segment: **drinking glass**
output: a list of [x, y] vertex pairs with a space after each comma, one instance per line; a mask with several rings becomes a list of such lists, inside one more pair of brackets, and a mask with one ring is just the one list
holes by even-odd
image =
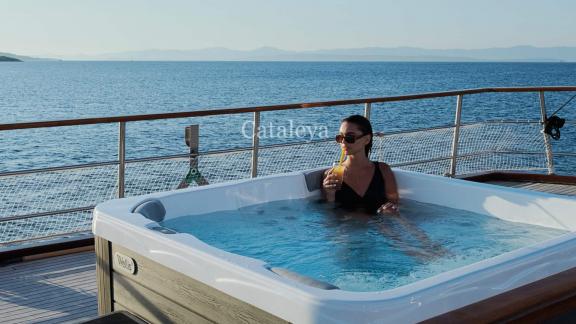
[[335, 175], [337, 181], [337, 185], [336, 189], [339, 190], [343, 182], [345, 167], [338, 162], [334, 162], [331, 170], [331, 174]]

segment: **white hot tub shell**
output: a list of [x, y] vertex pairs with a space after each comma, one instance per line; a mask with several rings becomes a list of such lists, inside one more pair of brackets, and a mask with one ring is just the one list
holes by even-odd
[[[93, 232], [97, 239], [120, 248], [120, 253], [115, 248], [107, 257], [112, 270], [104, 275], [112, 276], [116, 273], [128, 277], [137, 275], [140, 261], [134, 255], [144, 258], [169, 269], [184, 278], [191, 278], [222, 293], [272, 315], [269, 321], [282, 320], [295, 323], [379, 323], [418, 322], [480, 301], [572, 268], [576, 266], [576, 216], [576, 199], [555, 195], [502, 187], [399, 170], [394, 170], [397, 180], [401, 199], [405, 198], [483, 214], [509, 221], [525, 223], [566, 230], [568, 234], [531, 246], [526, 247], [390, 290], [371, 292], [353, 292], [334, 289], [324, 289], [308, 282], [272, 272], [262, 261], [226, 252], [206, 244], [190, 234], [163, 232], [156, 220], [227, 210], [273, 201], [317, 196], [320, 170], [310, 171], [271, 176], [109, 201], [98, 205], [94, 211]], [[128, 307], [114, 301], [117, 280], [109, 279], [111, 283], [109, 297], [100, 296], [100, 302], [110, 304], [100, 306], [101, 311]], [[150, 200], [156, 205], [144, 212], [148, 217], [133, 211]], [[155, 315], [139, 314], [151, 321], [163, 321], [162, 315]], [[210, 314], [201, 314], [201, 310], [193, 311], [212, 321], [219, 321]], [[144, 282], [139, 282], [146, 289], [153, 289]], [[175, 300], [176, 308], [186, 304]], [[107, 293], [102, 288], [99, 295]]]

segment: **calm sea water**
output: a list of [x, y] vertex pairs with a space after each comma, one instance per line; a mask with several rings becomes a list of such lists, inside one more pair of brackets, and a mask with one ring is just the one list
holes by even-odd
[[333, 284], [345, 290], [358, 291], [375, 291], [395, 288], [517, 249], [535, 244], [561, 235], [568, 232], [538, 226], [504, 221], [496, 218], [430, 204], [403, 199], [401, 217], [380, 217], [368, 215], [353, 215], [324, 203], [304, 199], [280, 201], [247, 207], [238, 210], [180, 217], [161, 223], [166, 227], [182, 233], [190, 233], [206, 243], [226, 251], [262, 260], [272, 267], [282, 267], [316, 279]]
[[[471, 63], [293, 62], [25, 62], [0, 64], [0, 101], [1, 123], [185, 111], [219, 108], [386, 96], [482, 87], [576, 85], [576, 63]], [[100, 125], [87, 127], [73, 127], [2, 132], [0, 139], [0, 172], [33, 168], [115, 160], [117, 152], [117, 125]], [[183, 153], [187, 150], [182, 139], [184, 125], [201, 123], [201, 150], [223, 149], [250, 145], [250, 139], [244, 136], [245, 123], [251, 120], [251, 114], [233, 116], [132, 123], [127, 126], [127, 158]], [[453, 121], [455, 98], [374, 105], [373, 118], [376, 130], [385, 132], [420, 127], [447, 125]], [[539, 115], [538, 97], [534, 94], [492, 94], [465, 97], [463, 121], [494, 119], [537, 119]], [[293, 126], [327, 127], [330, 137], [337, 129], [339, 119], [350, 114], [363, 112], [360, 106], [291, 112], [266, 113], [262, 117], [262, 125]], [[574, 151], [574, 127], [564, 127], [563, 140], [553, 144], [561, 150]], [[549, 112], [564, 103], [571, 94], [562, 93], [547, 96]], [[307, 138], [263, 138], [263, 144], [311, 139], [312, 135]], [[576, 109], [573, 104], [560, 115], [574, 120]]]

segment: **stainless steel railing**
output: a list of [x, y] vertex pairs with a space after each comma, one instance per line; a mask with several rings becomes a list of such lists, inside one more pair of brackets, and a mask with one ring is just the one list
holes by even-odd
[[[285, 144], [261, 145], [258, 131], [262, 113], [275, 111], [364, 104], [364, 115], [370, 120], [374, 103], [380, 103], [450, 97], [456, 97], [456, 110], [452, 126], [434, 127], [417, 130], [417, 132], [430, 131], [451, 131], [452, 135], [449, 155], [443, 155], [410, 161], [401, 161], [390, 165], [400, 167], [429, 163], [450, 162], [445, 175], [453, 177], [458, 174], [458, 163], [462, 160], [488, 154], [546, 155], [546, 170], [550, 175], [555, 172], [554, 155], [549, 136], [542, 132], [542, 138], [546, 152], [492, 149], [475, 152], [461, 153], [459, 149], [462, 129], [478, 124], [463, 124], [461, 119], [464, 97], [484, 93], [504, 93], [533, 92], [539, 95], [541, 121], [492, 121], [493, 124], [537, 125], [541, 124], [543, 129], [547, 117], [546, 113], [545, 92], [576, 91], [576, 86], [566, 87], [497, 88], [489, 88], [388, 97], [305, 103], [281, 105], [195, 111], [174, 113], [94, 118], [5, 124], [0, 124], [0, 131], [20, 130], [25, 129], [118, 123], [118, 160], [105, 162], [0, 173], [0, 183], [8, 177], [103, 167], [117, 167], [116, 196], [121, 198], [126, 196], [126, 166], [135, 163], [149, 162], [188, 158], [189, 154], [174, 155], [126, 160], [126, 124], [137, 121], [170, 119], [248, 113], [253, 114], [252, 146], [245, 148], [215, 151], [198, 154], [202, 156], [247, 152], [251, 152], [250, 165], [250, 176], [255, 177], [259, 175], [259, 160], [263, 151], [298, 145], [311, 145], [328, 141], [325, 140]], [[25, 213], [17, 215], [0, 215], [0, 224], [50, 216], [57, 217], [76, 212], [86, 212], [93, 208], [95, 203], [54, 210]], [[404, 135], [416, 131], [407, 131], [387, 134], [386, 136]], [[564, 152], [555, 156], [576, 157], [576, 153]], [[0, 236], [0, 244], [12, 243], [16, 241], [2, 242]]]

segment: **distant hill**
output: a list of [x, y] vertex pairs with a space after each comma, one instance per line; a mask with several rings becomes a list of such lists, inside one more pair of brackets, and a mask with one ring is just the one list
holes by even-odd
[[172, 61], [389, 61], [466, 62], [494, 61], [509, 62], [576, 62], [576, 47], [551, 47], [543, 48], [531, 46], [515, 46], [504, 48], [470, 49], [429, 49], [410, 47], [400, 47], [390, 48], [378, 47], [305, 51], [291, 51], [268, 47], [264, 47], [253, 50], [242, 51], [219, 47], [194, 50], [149, 50], [109, 53], [97, 55], [77, 57], [74, 59], [111, 60]]
[[16, 59], [20, 61], [54, 61], [59, 59], [43, 58], [39, 58], [27, 56], [12, 54], [13, 53], [8, 53], [0, 52], [0, 56], [8, 58]]
[[21, 60], [11, 57], [4, 56], [0, 56], [0, 62], [22, 62]]

